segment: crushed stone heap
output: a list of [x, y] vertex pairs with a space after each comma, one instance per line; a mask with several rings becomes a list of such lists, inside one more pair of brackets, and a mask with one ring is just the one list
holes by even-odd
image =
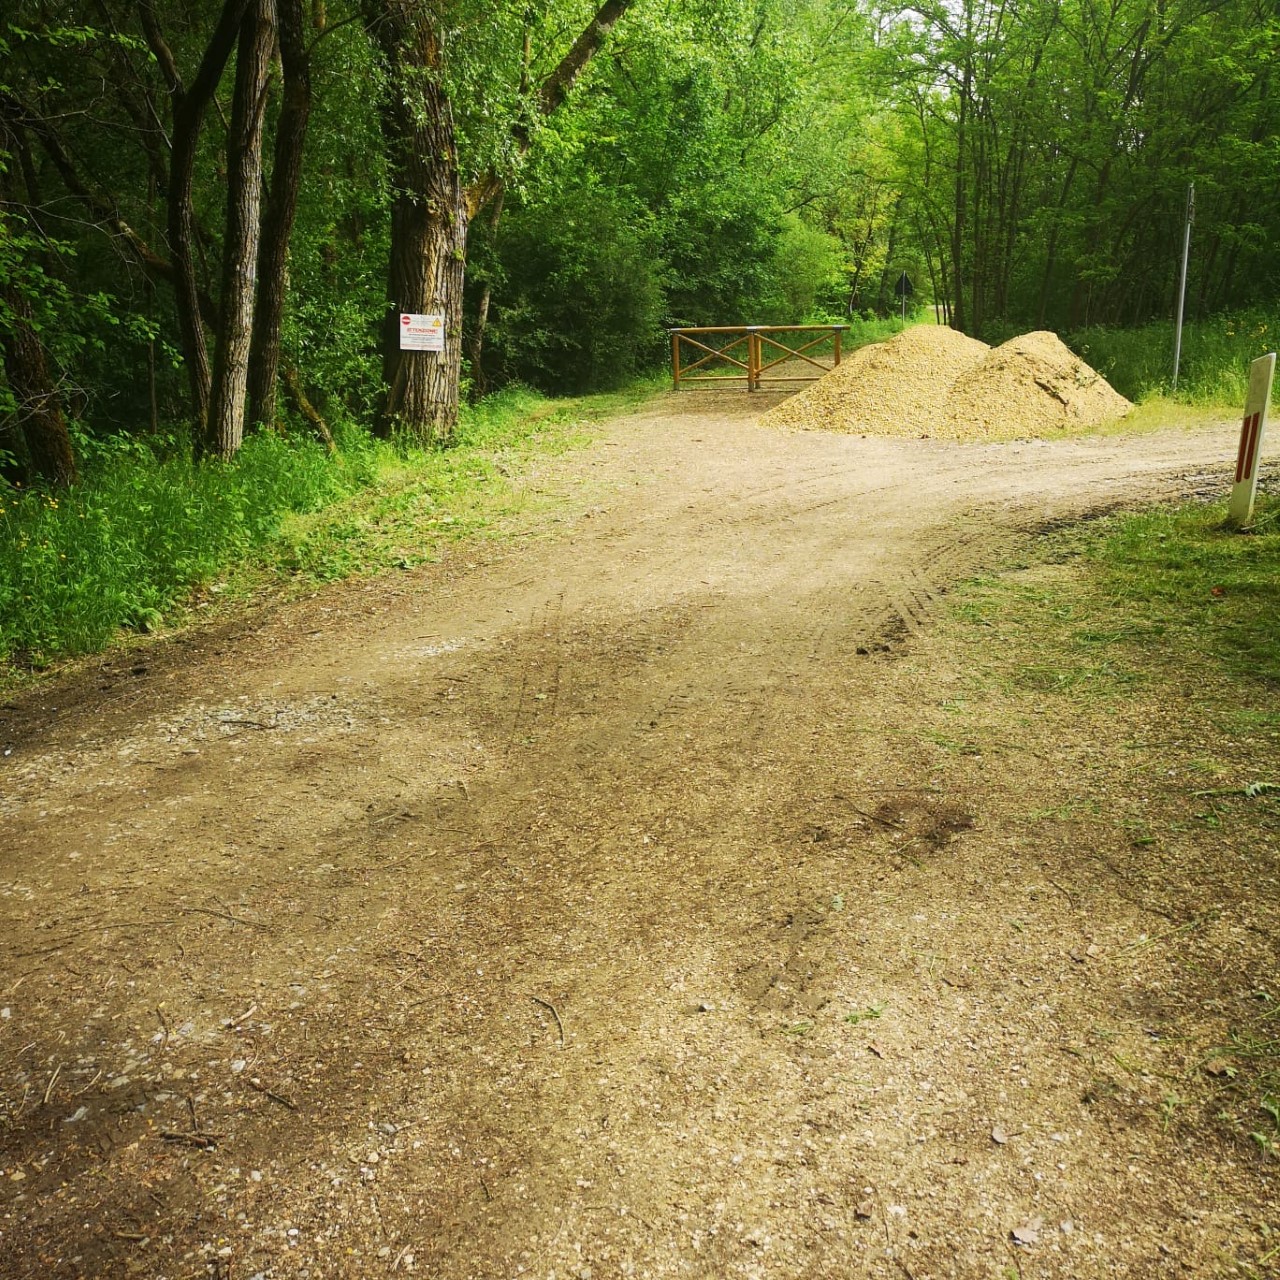
[[1103, 377], [1076, 356], [1054, 333], [1039, 330], [1015, 338], [990, 351], [979, 364], [959, 375], [947, 398], [944, 424], [939, 433], [959, 436], [959, 432], [984, 437], [1009, 434], [1009, 430], [1032, 435], [1074, 426], [1093, 426], [1125, 415], [1133, 405], [1113, 389]]
[[930, 436], [961, 440], [1003, 439], [1050, 434], [1071, 427], [1089, 427], [1124, 415], [1132, 406], [1099, 375], [1070, 351], [1056, 335], [1044, 331], [1021, 335], [994, 349], [945, 326], [919, 325], [901, 332], [885, 342], [861, 348], [811, 386], [764, 414], [763, 424], [798, 429], [901, 436]]
[[986, 344], [945, 326], [919, 325], [906, 329], [887, 341], [859, 348], [814, 384], [765, 413], [761, 421], [768, 425], [813, 430], [916, 436], [941, 417], [949, 389], [962, 374], [980, 362], [990, 349]]

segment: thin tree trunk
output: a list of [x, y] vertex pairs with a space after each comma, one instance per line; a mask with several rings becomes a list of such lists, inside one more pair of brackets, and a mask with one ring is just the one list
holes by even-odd
[[208, 420], [211, 391], [211, 373], [200, 308], [201, 292], [196, 274], [193, 193], [195, 160], [203, 117], [234, 47], [249, 0], [226, 0], [194, 81], [184, 90], [172, 53], [159, 30], [151, 3], [140, 4], [140, 14], [150, 47], [164, 75], [173, 99], [173, 130], [168, 197], [168, 229], [177, 311], [184, 359], [191, 388], [195, 442], [202, 442]]
[[237, 57], [236, 79], [228, 141], [227, 229], [224, 241], [220, 320], [206, 448], [209, 453], [229, 460], [238, 452], [243, 440], [258, 253], [260, 244], [263, 161], [262, 139], [274, 33], [274, 0], [256, 0], [243, 20]]
[[263, 222], [257, 303], [255, 311], [249, 370], [249, 422], [270, 428], [276, 420], [276, 400], [280, 361], [280, 330], [287, 287], [288, 246], [296, 216], [304, 147], [312, 99], [302, 0], [278, 0], [279, 39], [283, 81], [283, 101], [277, 125], [271, 187]]
[[326, 421], [307, 396], [301, 382], [300, 374], [296, 368], [288, 364], [281, 364], [281, 379], [288, 394], [298, 411], [311, 427], [315, 434], [325, 445], [330, 454], [337, 453], [337, 448], [333, 435]]
[[[51, 487], [64, 487], [77, 481], [74, 455], [61, 401], [48, 368], [45, 350], [34, 324], [29, 297], [8, 276], [0, 276], [0, 309], [7, 313], [7, 323], [0, 328], [4, 372], [17, 410], [13, 418], [0, 422], [0, 454], [11, 453], [13, 458], [0, 457], [3, 473], [28, 482], [40, 482]], [[11, 196], [8, 187], [11, 176], [0, 167], [0, 242], [11, 240], [11, 229], [3, 210]], [[9, 129], [0, 122], [0, 150], [13, 154], [18, 145]], [[28, 176], [28, 198], [33, 190]]]
[[967, 228], [966, 219], [967, 188], [965, 174], [965, 155], [967, 116], [970, 85], [970, 68], [966, 65], [959, 101], [959, 114], [956, 144], [957, 148], [954, 181], [954, 217], [951, 249], [954, 290], [954, 303], [952, 311], [952, 327], [965, 332], [966, 318], [964, 294], [965, 277], [963, 267], [964, 239]]
[[[475, 322], [468, 346], [472, 384], [471, 399], [476, 402], [487, 393], [488, 383], [483, 367], [484, 344], [492, 296], [492, 281], [485, 279], [477, 305]], [[491, 238], [495, 243], [503, 206], [503, 196], [500, 191], [494, 202], [489, 221]]]

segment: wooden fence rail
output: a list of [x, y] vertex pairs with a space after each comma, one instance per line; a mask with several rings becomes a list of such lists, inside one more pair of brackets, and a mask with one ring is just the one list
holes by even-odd
[[[796, 325], [685, 327], [671, 329], [673, 382], [677, 390], [686, 382], [738, 383], [745, 380], [748, 392], [759, 390], [763, 382], [800, 382], [817, 379], [841, 362], [842, 337], [849, 325]], [[768, 374], [772, 370], [796, 360], [803, 361], [819, 372], [811, 374]], [[818, 347], [831, 343], [831, 364], [826, 364], [815, 358]], [[719, 368], [724, 365], [743, 372], [695, 372], [700, 369]], [[783, 340], [775, 335], [817, 335], [807, 338], [799, 336]], [[687, 354], [694, 356], [691, 362], [681, 357]]]

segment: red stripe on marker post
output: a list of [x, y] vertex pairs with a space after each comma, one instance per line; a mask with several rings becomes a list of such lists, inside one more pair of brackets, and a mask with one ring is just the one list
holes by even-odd
[[1256, 413], [1244, 418], [1234, 481], [1239, 484], [1252, 469], [1256, 454], [1257, 432], [1260, 414]]
[[1252, 516], [1256, 493], [1260, 456], [1266, 425], [1276, 354], [1272, 352], [1253, 361], [1250, 366], [1248, 387], [1241, 430], [1234, 484], [1229, 501], [1228, 519], [1237, 526], [1246, 525]]

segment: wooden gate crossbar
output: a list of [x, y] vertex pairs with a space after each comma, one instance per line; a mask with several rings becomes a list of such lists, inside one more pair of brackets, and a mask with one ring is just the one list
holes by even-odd
[[[762, 382], [786, 382], [809, 381], [825, 373], [840, 363], [842, 337], [848, 325], [784, 325], [780, 326], [720, 326], [675, 328], [671, 330], [673, 379], [676, 390], [685, 382], [747, 383], [747, 391], [758, 390]], [[819, 374], [800, 377], [789, 375], [764, 376], [766, 372], [797, 358], [819, 370]], [[832, 342], [833, 363], [827, 366], [806, 353], [828, 341]], [[743, 373], [693, 373], [718, 361], [743, 371]], [[817, 334], [793, 347], [778, 339], [775, 334]], [[702, 354], [691, 363], [682, 364], [682, 350], [685, 345]], [[746, 362], [729, 353], [745, 341], [746, 345]], [[764, 344], [783, 354], [764, 360]], [[729, 338], [721, 345], [710, 345], [725, 336]]]
[[684, 342], [693, 347], [709, 353], [691, 364], [683, 365], [681, 377], [686, 377], [694, 370], [718, 358], [744, 371], [748, 370], [748, 363], [726, 354], [744, 340], [745, 334], [733, 339], [723, 347], [715, 348], [697, 341], [686, 334], [681, 335]]

